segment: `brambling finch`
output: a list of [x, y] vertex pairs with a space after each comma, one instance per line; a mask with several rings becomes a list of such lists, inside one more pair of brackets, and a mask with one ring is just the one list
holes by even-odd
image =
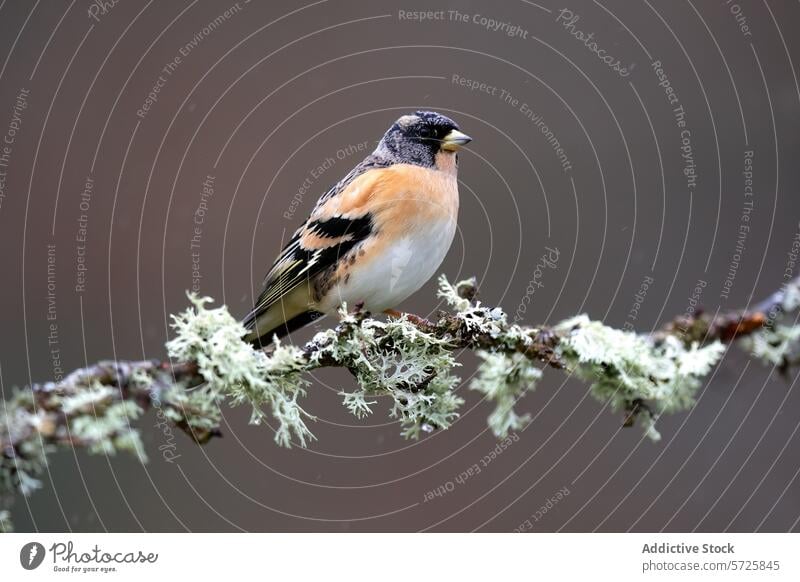
[[361, 303], [367, 311], [397, 314], [393, 309], [427, 282], [440, 266], [454, 238], [459, 202], [457, 183], [457, 151], [472, 139], [460, 131], [454, 120], [434, 112], [419, 111], [401, 117], [388, 129], [375, 150], [321, 197], [305, 223], [298, 228], [265, 277], [263, 289], [254, 307], [242, 322], [249, 331], [245, 339], [258, 345], [270, 343], [274, 335], [281, 337], [324, 315], [333, 314], [345, 303], [351, 306]]

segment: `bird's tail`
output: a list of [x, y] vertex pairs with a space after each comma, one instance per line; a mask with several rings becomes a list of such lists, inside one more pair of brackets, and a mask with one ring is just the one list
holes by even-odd
[[255, 324], [251, 327], [245, 326], [250, 332], [244, 339], [260, 349], [270, 344], [276, 336], [280, 339], [290, 333], [307, 325], [324, 315], [319, 312], [309, 310], [297, 315], [285, 322], [283, 322], [272, 328], [265, 331], [263, 327], [257, 326]]
[[276, 335], [279, 339], [319, 318], [324, 314], [309, 308], [307, 293], [303, 290], [298, 290], [294, 293], [291, 293], [272, 305], [266, 306], [257, 306], [243, 319], [242, 323], [249, 332], [244, 339], [259, 348], [269, 345]]

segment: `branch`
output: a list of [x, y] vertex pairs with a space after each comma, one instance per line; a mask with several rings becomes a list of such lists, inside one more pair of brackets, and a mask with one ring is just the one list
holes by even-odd
[[[36, 478], [46, 466], [46, 454], [64, 446], [81, 446], [92, 452], [110, 454], [126, 449], [146, 460], [134, 420], [152, 408], [162, 422], [176, 426], [201, 445], [220, 434], [220, 403], [253, 405], [252, 423], [258, 424], [270, 414], [277, 423], [275, 439], [280, 446], [305, 445], [314, 438], [305, 421], [314, 418], [298, 404], [309, 383], [303, 376], [311, 370], [332, 365], [350, 370], [359, 388], [341, 393], [345, 407], [360, 418], [372, 413], [373, 396], [387, 395], [392, 398], [391, 416], [400, 420], [404, 436], [417, 439], [421, 433], [449, 427], [456, 418], [463, 400], [454, 391], [461, 381], [451, 372], [458, 365], [453, 354], [462, 349], [474, 350], [482, 361], [470, 386], [496, 405], [488, 424], [499, 438], [527, 424], [529, 415], [516, 415], [515, 404], [542, 377], [541, 366], [564, 370], [590, 382], [593, 395], [624, 413], [624, 425], [642, 424], [651, 437], [659, 438], [653, 424], [661, 413], [689, 408], [702, 379], [720, 359], [725, 344], [737, 341], [753, 355], [784, 370], [796, 362], [800, 328], [792, 317], [800, 307], [800, 278], [794, 280], [751, 309], [709, 315], [701, 312], [677, 317], [655, 333], [644, 335], [614, 329], [581, 315], [551, 326], [529, 327], [510, 324], [504, 311], [480, 304], [474, 279], [452, 285], [441, 277], [439, 295], [450, 306], [431, 321], [411, 315], [379, 322], [357, 306], [354, 312], [341, 311], [339, 325], [319, 333], [302, 347], [276, 343], [259, 352], [241, 339], [246, 332], [224, 307], [207, 309], [210, 299], [189, 295], [193, 306], [173, 318], [175, 337], [166, 344], [170, 360], [130, 362], [106, 361], [72, 372], [61, 381], [33, 385], [18, 391], [5, 404], [0, 426], [0, 495], [10, 499], [17, 490], [27, 495], [39, 486]], [[7, 512], [0, 511], [0, 529], [7, 528]]]

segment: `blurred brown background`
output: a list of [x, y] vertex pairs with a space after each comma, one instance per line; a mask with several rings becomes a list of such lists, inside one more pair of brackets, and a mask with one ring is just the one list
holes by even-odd
[[[402, 112], [427, 107], [454, 117], [475, 140], [460, 158], [461, 205], [460, 232], [442, 269], [451, 278], [477, 275], [484, 302], [501, 305], [513, 316], [529, 292], [525, 322], [552, 322], [582, 311], [616, 325], [649, 330], [686, 311], [698, 281], [706, 282], [699, 299], [706, 310], [743, 306], [780, 286], [800, 220], [798, 118], [799, 6], [787, 3], [572, 1], [567, 7], [551, 2], [265, 2], [96, 2], [92, 1], [2, 2], [0, 13], [0, 134], [12, 135], [0, 208], [3, 390], [54, 377], [54, 353], [65, 372], [101, 358], [162, 358], [170, 314], [182, 310], [193, 284], [243, 316], [269, 263], [324, 190], [348, 171]], [[178, 434], [172, 464], [159, 453], [167, 441], [150, 414], [141, 423], [151, 463], [141, 467], [130, 455], [111, 458], [66, 451], [53, 456], [43, 490], [13, 505], [18, 530], [202, 531], [557, 530], [783, 531], [800, 529], [799, 397], [795, 370], [785, 379], [733, 349], [702, 389], [695, 410], [661, 419], [662, 442], [652, 443], [586, 394], [587, 386], [551, 370], [519, 407], [535, 417], [516, 442], [463, 484], [454, 481], [497, 445], [484, 426], [489, 407], [463, 385], [464, 414], [451, 430], [406, 443], [382, 406], [364, 423], [346, 414], [337, 392], [353, 386], [349, 374], [328, 369], [316, 375], [305, 406], [320, 418], [311, 427], [319, 440], [308, 449], [277, 449], [270, 428], [249, 426], [247, 409], [226, 410], [225, 437], [200, 449]], [[434, 281], [401, 307], [423, 315], [437, 308]], [[745, 155], [753, 151], [753, 207], [743, 223]], [[556, 267], [535, 272], [546, 246], [560, 251]], [[421, 10], [441, 10], [422, 23], [407, 13]], [[474, 361], [465, 353], [460, 374], [468, 382]], [[658, 60], [678, 101], [669, 103]], [[448, 493], [425, 503], [426, 493], [444, 486]], [[686, 128], [678, 128], [675, 107], [683, 107]], [[211, 179], [213, 195], [203, 197], [203, 183]], [[48, 249], [56, 265], [48, 283]], [[292, 339], [301, 343], [314, 331], [309, 328]], [[740, 225], [750, 226], [738, 250]]]

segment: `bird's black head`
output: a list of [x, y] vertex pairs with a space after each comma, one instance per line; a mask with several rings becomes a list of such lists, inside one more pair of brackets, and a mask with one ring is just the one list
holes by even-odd
[[437, 154], [453, 155], [462, 146], [471, 141], [470, 137], [459, 131], [458, 125], [451, 119], [435, 112], [427, 111], [417, 111], [413, 114], [402, 116], [392, 125], [383, 137], [375, 153], [396, 163], [405, 163], [427, 167], [435, 167]]

